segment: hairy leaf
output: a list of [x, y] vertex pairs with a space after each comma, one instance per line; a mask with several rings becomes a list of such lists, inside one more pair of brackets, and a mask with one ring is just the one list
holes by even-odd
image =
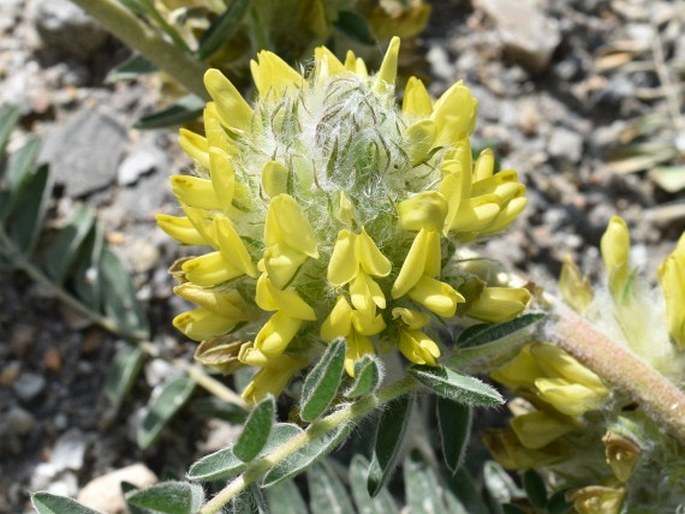
[[37, 492], [32, 494], [31, 499], [31, 503], [38, 514], [99, 514], [98, 512], [82, 505], [70, 498], [51, 494], [46, 492]]
[[274, 414], [275, 406], [273, 396], [268, 396], [257, 405], [249, 415], [241, 433], [233, 448], [234, 455], [244, 462], [248, 462], [255, 458], [263, 448], [267, 442], [274, 423]]
[[541, 508], [545, 507], [547, 503], [547, 492], [545, 484], [541, 476], [534, 470], [531, 469], [526, 471], [523, 476], [523, 486], [528, 498], [534, 506]]
[[508, 322], [496, 324], [478, 324], [470, 327], [463, 331], [457, 340], [457, 346], [461, 348], [473, 347], [481, 345], [505, 338], [536, 323], [544, 318], [546, 314], [540, 313], [528, 313], [520, 316]]
[[108, 398], [117, 408], [125, 398], [132, 387], [142, 366], [145, 354], [139, 346], [123, 345], [117, 352], [113, 360], [105, 381], [105, 393]]
[[227, 513], [234, 514], [269, 514], [270, 512], [262, 491], [261, 489], [253, 485], [242, 492], [229, 503]]
[[438, 366], [434, 367], [426, 366], [413, 366], [407, 371], [426, 387], [438, 395], [457, 402], [485, 406], [494, 406], [502, 404], [504, 400], [498, 391], [492, 387], [471, 376], [461, 374], [448, 368]]
[[383, 374], [381, 361], [375, 355], [366, 354], [356, 361], [354, 365], [355, 377], [353, 384], [345, 391], [344, 395], [348, 398], [352, 399], [367, 395], [375, 392], [382, 380]]
[[307, 472], [307, 478], [310, 497], [310, 508], [312, 513], [351, 514], [356, 514], [354, 508], [345, 488], [331, 467], [323, 459], [309, 468]]
[[156, 513], [165, 514], [194, 514], [199, 510], [204, 501], [204, 493], [202, 487], [198, 485], [185, 482], [170, 481], [168, 482], [162, 482], [146, 489], [129, 492], [126, 496], [126, 501], [132, 505], [150, 510]]
[[139, 446], [144, 449], [149, 447], [154, 443], [164, 427], [172, 417], [183, 405], [191, 395], [195, 386], [195, 382], [186, 376], [184, 376], [165, 383], [155, 389], [148, 404], [146, 413], [138, 429], [137, 436], [137, 441]]
[[271, 514], [303, 514], [307, 512], [307, 507], [293, 480], [287, 480], [273, 486], [266, 490], [266, 494]]
[[345, 340], [340, 338], [329, 345], [322, 357], [305, 379], [301, 395], [300, 410], [300, 417], [305, 421], [311, 422], [321, 416], [330, 404], [337, 392], [341, 382], [345, 355]]
[[461, 466], [463, 462], [471, 431], [473, 416], [473, 409], [471, 405], [453, 401], [445, 398], [438, 398], [436, 406], [438, 425], [442, 446], [443, 459], [448, 470], [454, 475]]
[[350, 486], [358, 514], [397, 514], [398, 510], [393, 498], [385, 487], [381, 488], [375, 498], [370, 497], [367, 487], [367, 471], [369, 467], [368, 459], [357, 453], [352, 459], [349, 470], [349, 480]]
[[418, 456], [414, 456], [406, 459], [404, 463], [404, 478], [407, 501], [409, 512], [420, 512], [423, 514], [448, 514], [442, 499], [441, 488], [435, 475], [427, 464]]
[[77, 210], [73, 212], [65, 226], [61, 229], [52, 243], [45, 253], [45, 272], [58, 284], [62, 284], [71, 268], [82, 244], [88, 235], [95, 221], [95, 211], [91, 206], [84, 204]]
[[382, 412], [378, 421], [372, 458], [369, 468], [367, 487], [370, 497], [375, 497], [390, 479], [398, 461], [411, 415], [414, 402], [414, 395], [408, 394], [389, 402]]
[[7, 223], [9, 236], [19, 251], [26, 255], [30, 253], [40, 233], [47, 203], [51, 190], [51, 177], [47, 165], [43, 165], [26, 179], [25, 185], [17, 195], [11, 197], [16, 200], [14, 209], [10, 207]]

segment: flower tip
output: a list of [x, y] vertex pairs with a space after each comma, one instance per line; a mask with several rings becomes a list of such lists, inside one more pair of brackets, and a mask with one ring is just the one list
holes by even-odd
[[398, 57], [400, 45], [400, 38], [396, 36], [391, 39], [391, 40], [375, 80], [374, 89], [379, 92], [390, 86], [390, 87], [394, 86], [397, 74]]

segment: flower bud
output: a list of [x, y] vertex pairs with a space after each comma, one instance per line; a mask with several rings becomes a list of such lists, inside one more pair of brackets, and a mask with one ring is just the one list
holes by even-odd
[[602, 439], [605, 446], [605, 455], [607, 463], [611, 468], [618, 480], [625, 483], [630, 479], [640, 459], [641, 449], [634, 441], [627, 437], [618, 433], [609, 430]]
[[669, 333], [674, 343], [681, 349], [685, 348], [685, 233], [680, 238], [675, 250], [668, 256], [660, 266], [658, 270], [658, 275], [659, 283], [663, 292], [666, 306], [666, 313]]
[[629, 282], [630, 268], [629, 260], [630, 240], [630, 236], [627, 225], [623, 219], [617, 216], [613, 216], [610, 221], [604, 234], [601, 239], [600, 246], [601, 253], [605, 269], [608, 276], [609, 289], [615, 300], [621, 302], [625, 299], [627, 292], [626, 288]]
[[579, 514], [619, 514], [627, 490], [622, 487], [589, 486], [575, 491], [567, 496], [567, 500], [573, 503], [574, 507]]

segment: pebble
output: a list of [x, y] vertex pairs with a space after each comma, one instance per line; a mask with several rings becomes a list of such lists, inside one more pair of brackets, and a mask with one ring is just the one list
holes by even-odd
[[83, 432], [76, 428], [72, 428], [59, 437], [54, 446], [51, 457], [50, 462], [55, 472], [60, 472], [64, 470], [79, 470], [83, 465], [86, 451], [88, 446], [88, 442]]
[[158, 479], [156, 475], [142, 463], [137, 463], [105, 474], [94, 479], [87, 483], [79, 493], [77, 499], [81, 504], [104, 514], [125, 514], [127, 510], [121, 489], [121, 482], [127, 482], [139, 488], [145, 488], [155, 484]]
[[117, 184], [124, 186], [128, 186], [136, 183], [140, 177], [153, 171], [161, 171], [167, 166], [167, 159], [165, 155], [161, 150], [154, 148], [142, 148], [134, 151], [128, 155], [121, 163], [117, 171]]
[[40, 36], [44, 47], [84, 61], [92, 57], [93, 53], [103, 45], [107, 38], [107, 33], [100, 25], [95, 22], [79, 7], [67, 0], [37, 0], [34, 5], [32, 20]]
[[517, 62], [533, 73], [543, 72], [549, 65], [554, 51], [561, 41], [561, 35], [557, 22], [545, 16], [538, 2], [534, 0], [514, 2], [507, 0], [478, 0], [473, 4], [493, 19], [506, 52]]
[[29, 372], [25, 372], [20, 375], [19, 378], [12, 383], [12, 387], [15, 393], [19, 398], [21, 400], [25, 402], [29, 402], [38, 396], [44, 389], [46, 385], [46, 380], [42, 375]]
[[13, 329], [10, 338], [9, 344], [11, 351], [14, 355], [20, 356], [24, 355], [34, 342], [36, 334], [36, 327], [22, 323], [16, 325]]
[[35, 419], [31, 413], [17, 406], [10, 409], [4, 416], [8, 428], [10, 432], [21, 436], [28, 435], [35, 425]]
[[0, 371], [0, 386], [5, 387], [12, 385], [19, 376], [21, 372], [21, 363], [17, 361], [13, 361], [4, 366]]
[[553, 130], [548, 146], [548, 151], [551, 156], [566, 160], [572, 163], [580, 162], [583, 154], [583, 139], [581, 135], [576, 132], [560, 127]]

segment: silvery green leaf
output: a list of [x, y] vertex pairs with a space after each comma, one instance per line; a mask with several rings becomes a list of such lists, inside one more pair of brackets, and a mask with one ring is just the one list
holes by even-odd
[[200, 508], [204, 502], [204, 492], [201, 486], [185, 482], [169, 481], [159, 483], [151, 487], [140, 490], [133, 490], [126, 494], [125, 500], [132, 505], [149, 510], [157, 514], [195, 514]]
[[438, 425], [442, 446], [443, 459], [448, 470], [454, 475], [463, 462], [471, 431], [473, 415], [473, 409], [471, 405], [453, 401], [445, 398], [438, 398], [436, 405], [436, 410]]
[[322, 460], [309, 467], [307, 471], [307, 476], [308, 488], [310, 496], [310, 509], [312, 513], [348, 514], [356, 514], [354, 508], [345, 488], [336, 474], [323, 458]]
[[148, 404], [145, 415], [137, 432], [137, 441], [139, 446], [144, 449], [149, 447], [154, 443], [164, 427], [172, 417], [184, 404], [193, 392], [195, 386], [195, 382], [186, 376], [169, 381], [156, 388]]
[[267, 443], [272, 428], [274, 424], [274, 416], [275, 406], [273, 396], [268, 396], [255, 407], [249, 415], [241, 433], [233, 448], [233, 454], [238, 458], [244, 462], [249, 462], [257, 456]]
[[82, 505], [70, 498], [51, 494], [46, 492], [36, 492], [31, 495], [31, 503], [38, 514], [99, 514], [98, 512]]
[[307, 376], [304, 382], [300, 402], [300, 417], [305, 421], [311, 422], [321, 416], [330, 404], [337, 392], [341, 382], [345, 356], [345, 341], [342, 337], [330, 344], [316, 365]]
[[352, 459], [349, 470], [349, 482], [353, 497], [359, 514], [397, 514], [398, 510], [393, 498], [385, 487], [381, 488], [377, 495], [373, 499], [369, 494], [367, 487], [367, 473], [369, 466], [368, 460], [360, 454], [356, 454]]
[[405, 488], [409, 512], [420, 512], [423, 514], [447, 514], [445, 506], [442, 499], [442, 489], [438, 482], [437, 478], [428, 465], [418, 456], [406, 458], [403, 468]]
[[352, 399], [367, 395], [375, 392], [382, 380], [383, 374], [383, 370], [381, 362], [379, 358], [373, 355], [367, 354], [356, 361], [354, 365], [355, 374], [354, 383], [343, 393], [346, 397]]
[[494, 406], [502, 404], [504, 400], [497, 390], [473, 377], [461, 374], [448, 368], [437, 366], [413, 366], [408, 369], [409, 373], [426, 387], [439, 396], [455, 401], [474, 405], [489, 406]]
[[271, 514], [303, 514], [307, 512], [307, 507], [293, 480], [286, 480], [267, 489], [266, 494]]
[[115, 355], [105, 380], [105, 394], [114, 406], [118, 407], [125, 398], [135, 381], [141, 368], [144, 359], [145, 353], [140, 347], [126, 344], [121, 347]]

